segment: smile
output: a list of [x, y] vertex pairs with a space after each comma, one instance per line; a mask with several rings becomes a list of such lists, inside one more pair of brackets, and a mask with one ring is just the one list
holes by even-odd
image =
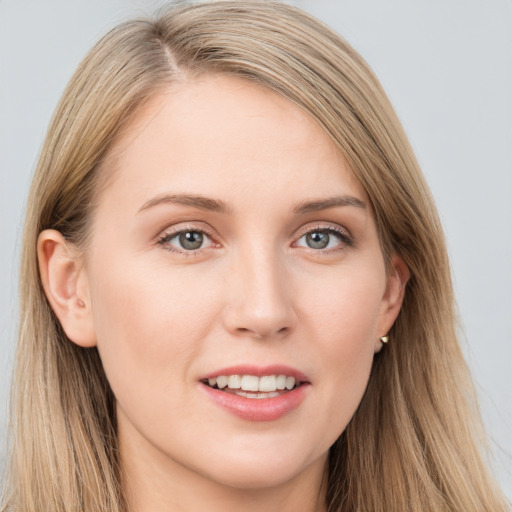
[[209, 399], [223, 410], [245, 420], [258, 422], [263, 421], [275, 421], [291, 413], [298, 408], [309, 393], [311, 386], [309, 379], [300, 372], [288, 366], [278, 365], [259, 367], [248, 365], [242, 365], [223, 369], [202, 377], [199, 382], [201, 390], [206, 393]]
[[260, 377], [253, 375], [221, 375], [203, 380], [203, 383], [214, 389], [216, 389], [242, 397], [254, 399], [264, 399], [277, 397], [299, 386], [300, 382], [293, 376], [281, 375], [265, 375]]

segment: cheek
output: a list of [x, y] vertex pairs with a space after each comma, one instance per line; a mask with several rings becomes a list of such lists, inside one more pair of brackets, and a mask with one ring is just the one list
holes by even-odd
[[202, 349], [203, 343], [217, 315], [215, 307], [218, 299], [208, 290], [214, 290], [211, 286], [198, 290], [195, 282], [191, 281], [185, 273], [176, 272], [171, 275], [163, 265], [142, 265], [132, 260], [111, 266], [100, 264], [95, 269], [95, 280], [92, 287], [92, 301], [98, 348], [108, 379], [117, 398], [121, 401], [123, 396], [155, 396], [148, 392], [152, 389], [170, 389], [178, 381], [186, 381], [190, 366]]
[[330, 414], [327, 421], [331, 442], [343, 431], [358, 407], [366, 388], [372, 365], [384, 284], [383, 273], [372, 271], [369, 266], [366, 272], [347, 272], [335, 280], [325, 281], [324, 288], [314, 288], [307, 301], [304, 316], [307, 320], [309, 334], [308, 339], [315, 339], [315, 366], [322, 369], [318, 376], [317, 397], [316, 405], [318, 412], [329, 410]]
[[379, 261], [374, 265], [355, 265], [346, 268], [336, 274], [323, 277], [315, 275], [308, 276], [308, 281], [300, 292], [302, 297], [301, 314], [307, 321], [311, 329], [317, 329], [332, 351], [347, 350], [357, 352], [364, 349], [365, 345], [374, 343], [378, 324], [385, 287], [385, 279], [384, 270], [379, 268]]

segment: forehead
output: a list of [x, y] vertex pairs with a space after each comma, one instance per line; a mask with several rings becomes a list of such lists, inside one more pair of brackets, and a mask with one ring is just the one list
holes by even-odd
[[197, 78], [172, 84], [168, 89], [155, 96], [142, 107], [113, 148], [102, 169], [111, 177], [104, 193], [126, 199], [128, 191], [138, 203], [153, 194], [165, 192], [193, 193], [235, 201], [241, 195], [248, 199], [248, 189], [253, 200], [280, 192], [282, 199], [294, 192], [299, 195], [332, 195], [336, 193], [358, 193], [362, 200], [366, 195], [336, 145], [311, 116], [299, 107], [275, 92], [243, 79], [221, 75], [207, 75]]

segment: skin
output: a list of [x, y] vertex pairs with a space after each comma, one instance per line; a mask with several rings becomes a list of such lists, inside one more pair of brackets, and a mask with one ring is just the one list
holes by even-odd
[[[306, 113], [276, 93], [233, 77], [207, 76], [175, 84], [145, 105], [115, 147], [101, 172], [111, 174], [94, 213], [92, 238], [85, 254], [79, 254], [58, 232], [49, 230], [40, 235], [38, 248], [42, 279], [49, 300], [71, 341], [85, 347], [97, 346], [108, 378], [117, 400], [122, 469], [126, 480], [131, 511], [325, 511], [325, 473], [328, 450], [352, 417], [366, 388], [373, 359], [399, 311], [408, 274], [403, 262], [394, 255], [389, 268], [385, 266], [368, 197], [333, 142]], [[275, 421], [254, 422], [237, 417], [214, 404], [200, 389], [199, 378], [222, 367], [245, 364], [286, 364], [306, 374], [310, 383], [301, 406]], [[216, 211], [160, 199], [178, 193], [222, 200], [226, 211]], [[297, 212], [297, 206], [305, 201], [320, 201], [337, 196], [356, 198], [360, 203]], [[194, 252], [179, 246], [179, 230], [205, 232], [202, 246]], [[308, 247], [307, 232], [330, 238], [326, 249]]]

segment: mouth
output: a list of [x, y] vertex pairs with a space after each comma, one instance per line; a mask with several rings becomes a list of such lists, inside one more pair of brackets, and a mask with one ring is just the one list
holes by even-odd
[[298, 409], [311, 391], [311, 383], [305, 375], [291, 367], [280, 364], [267, 366], [241, 365], [224, 368], [203, 376], [199, 381], [200, 387], [212, 403], [216, 404], [223, 410], [247, 421], [256, 422], [274, 421], [291, 414]]
[[204, 384], [213, 389], [246, 398], [253, 399], [266, 399], [279, 397], [301, 386], [304, 382], [294, 376], [283, 374], [265, 375], [259, 376], [247, 374], [233, 374], [231, 375], [220, 375], [203, 379], [200, 381]]

